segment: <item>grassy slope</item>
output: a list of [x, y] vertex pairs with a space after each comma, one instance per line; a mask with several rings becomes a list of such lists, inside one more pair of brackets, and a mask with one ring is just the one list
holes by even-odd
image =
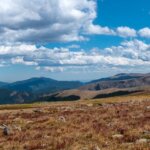
[[[0, 106], [0, 124], [5, 124], [11, 127], [14, 125], [21, 127], [22, 131], [13, 130], [13, 132], [8, 136], [4, 136], [2, 131], [0, 128], [0, 149], [17, 149], [21, 150], [25, 149], [32, 150], [61, 150], [98, 150], [98, 147], [103, 150], [149, 150], [150, 143], [149, 142], [141, 144], [137, 142], [140, 139], [150, 139], [150, 134], [144, 134], [144, 131], [150, 131], [150, 126], [149, 121], [150, 117], [150, 113], [146, 106], [150, 106], [150, 95], [141, 95], [135, 95], [119, 97], [116, 97], [98, 100], [93, 100], [70, 102], [46, 103], [41, 103], [17, 105], [8, 105]], [[114, 138], [112, 137], [117, 134], [120, 134], [124, 137], [120, 138]], [[36, 112], [37, 108], [41, 112]]]

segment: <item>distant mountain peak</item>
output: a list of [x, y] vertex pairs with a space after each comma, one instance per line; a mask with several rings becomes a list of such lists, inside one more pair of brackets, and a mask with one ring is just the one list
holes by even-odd
[[0, 82], [0, 87], [1, 87], [8, 84], [9, 83], [4, 82]]
[[69, 89], [76, 88], [80, 87], [82, 84], [81, 82], [69, 81], [58, 81], [50, 78], [42, 77], [34, 77], [26, 80], [20, 81], [19, 81], [6, 85], [5, 88], [8, 89], [18, 91], [24, 92], [25, 91], [35, 93], [35, 92], [37, 93], [50, 92], [54, 92], [56, 91]]
[[127, 73], [120, 73], [115, 75], [113, 76], [121, 76], [130, 75]]

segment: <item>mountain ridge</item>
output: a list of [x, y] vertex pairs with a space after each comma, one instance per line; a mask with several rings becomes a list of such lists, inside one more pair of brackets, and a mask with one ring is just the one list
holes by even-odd
[[28, 103], [32, 102], [37, 101], [38, 97], [43, 94], [50, 93], [58, 92], [63, 90], [67, 90], [75, 88], [77, 88], [83, 85], [83, 83], [78, 81], [58, 81], [50, 78], [40, 77], [34, 77], [36, 78], [31, 78], [26, 80], [18, 81], [11, 83], [6, 84], [2, 84], [2, 86], [0, 86], [0, 104], [4, 104], [19, 103]]
[[38, 92], [42, 91], [41, 92], [46, 90], [47, 92], [47, 90], [54, 91], [52, 90], [56, 91], [53, 89], [59, 89], [57, 90], [65, 89], [76, 88], [84, 84], [78, 81], [60, 81], [49, 78], [41, 77], [33, 77], [35, 78], [31, 78], [26, 80], [18, 81], [8, 84], [2, 87], [4, 88], [13, 90], [22, 91], [29, 91], [35, 93], [33, 92]]
[[[92, 81], [74, 90], [68, 90], [64, 91], [49, 95], [46, 96], [46, 100], [52, 101], [52, 98], [60, 99], [60, 100], [65, 98], [63, 97], [67, 97], [74, 96], [79, 97], [78, 100], [81, 99], [91, 99], [104, 97], [108, 97], [115, 96], [132, 94], [142, 92], [144, 91], [149, 92], [148, 90], [150, 89], [150, 74], [119, 74], [111, 77], [105, 78], [104, 78], [97, 80]], [[45, 95], [44, 98], [45, 100]]]
[[[62, 101], [69, 100], [90, 99], [104, 97], [115, 96], [120, 94], [121, 95], [132, 94], [132, 93], [144, 91], [146, 89], [150, 89], [150, 74], [139, 74], [135, 73], [129, 74], [121, 73], [123, 74], [118, 74], [110, 77], [104, 78], [99, 79], [91, 81], [92, 82], [83, 83], [79, 81], [60, 81], [49, 78], [41, 77], [36, 77], [25, 80], [15, 82], [11, 83], [7, 83], [2, 86], [0, 86], [0, 104], [7, 103], [28, 103], [36, 101]], [[140, 87], [144, 87], [145, 88], [140, 88]]]
[[0, 87], [1, 87], [8, 84], [7, 82], [1, 82], [0, 80]]

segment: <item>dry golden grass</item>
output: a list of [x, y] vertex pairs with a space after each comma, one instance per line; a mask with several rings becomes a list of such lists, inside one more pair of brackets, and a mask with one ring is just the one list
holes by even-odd
[[[3, 150], [100, 150], [150, 150], [150, 110], [148, 106], [150, 106], [150, 96], [134, 96], [116, 97], [107, 99], [70, 102], [36, 104], [22, 105], [18, 105], [0, 106], [0, 124], [4, 124], [8, 126], [13, 129], [8, 136], [4, 135], [2, 129], [0, 129], [0, 149]], [[21, 127], [21, 131], [17, 130], [12, 127], [14, 126]]]

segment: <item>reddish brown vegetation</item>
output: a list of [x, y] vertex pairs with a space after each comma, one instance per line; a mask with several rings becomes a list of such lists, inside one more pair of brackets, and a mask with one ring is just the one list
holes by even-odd
[[[16, 110], [0, 111], [0, 124], [4, 124], [10, 126], [16, 125], [21, 127], [22, 131], [13, 130], [11, 134], [7, 136], [3, 135], [1, 128], [0, 131], [0, 149], [5, 150], [17, 149], [22, 150], [64, 150], [98, 150], [98, 148], [104, 150], [149, 150], [150, 144], [150, 111], [148, 107], [150, 104], [150, 100], [146, 99], [136, 101], [112, 102], [106, 103], [97, 101], [92, 103], [88, 101], [89, 102], [80, 102], [51, 104], [45, 105], [41, 107], [39, 112], [33, 111], [37, 108], [32, 108], [20, 111], [21, 110]], [[64, 118], [60, 120], [60, 116], [63, 116]], [[141, 139], [146, 140], [143, 143]]]

